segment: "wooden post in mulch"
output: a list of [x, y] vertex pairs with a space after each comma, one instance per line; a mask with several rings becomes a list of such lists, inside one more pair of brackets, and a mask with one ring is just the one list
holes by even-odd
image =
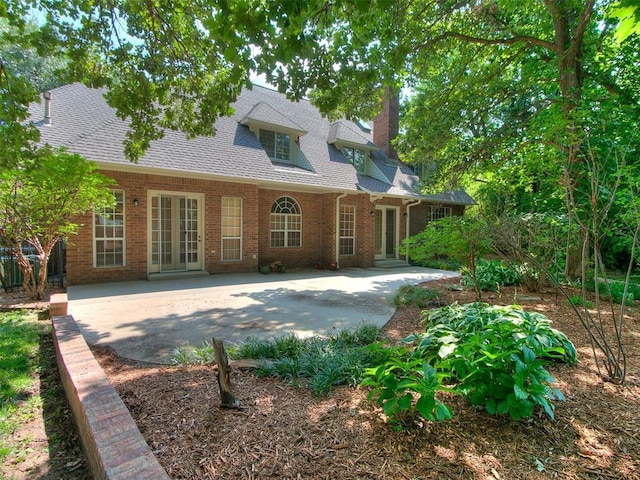
[[214, 347], [217, 365], [218, 369], [217, 374], [217, 378], [220, 392], [221, 402], [221, 407], [226, 408], [239, 408], [240, 402], [235, 397], [231, 390], [229, 370], [228, 358], [221, 340], [214, 337], [212, 337], [212, 343]]

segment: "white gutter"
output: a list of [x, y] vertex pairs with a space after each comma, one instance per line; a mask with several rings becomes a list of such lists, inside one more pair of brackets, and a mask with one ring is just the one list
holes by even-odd
[[[408, 203], [407, 201], [406, 207], [406, 211], [407, 215], [406, 220], [406, 231], [405, 238], [408, 238], [410, 234], [410, 223], [411, 217], [410, 212], [410, 208], [419, 204], [423, 202], [420, 198], [419, 200], [414, 201], [413, 203]], [[409, 255], [405, 255], [405, 260], [408, 265], [409, 263]], [[404, 200], [403, 203], [405, 203]]]
[[339, 243], [340, 237], [340, 199], [344, 198], [348, 193], [341, 193], [336, 198], [336, 208], [335, 231], [335, 257], [336, 264], [340, 267], [340, 262], [339, 258], [340, 258], [339, 252], [340, 242]]

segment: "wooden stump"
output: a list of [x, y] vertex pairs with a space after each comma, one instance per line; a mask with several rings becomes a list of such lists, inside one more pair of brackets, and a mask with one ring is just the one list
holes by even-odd
[[215, 349], [216, 361], [218, 367], [217, 378], [220, 392], [221, 402], [221, 407], [226, 408], [239, 408], [240, 402], [235, 397], [231, 390], [228, 359], [222, 341], [213, 337], [212, 338], [212, 343]]

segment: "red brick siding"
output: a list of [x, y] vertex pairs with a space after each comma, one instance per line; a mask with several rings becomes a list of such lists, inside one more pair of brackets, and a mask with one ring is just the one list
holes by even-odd
[[[171, 192], [203, 193], [205, 202], [204, 221], [204, 269], [210, 272], [237, 272], [252, 271], [257, 268], [258, 247], [257, 214], [258, 190], [256, 186], [244, 184], [133, 173], [103, 171], [102, 173], [116, 180], [117, 188], [125, 191], [126, 243], [126, 266], [114, 268], [93, 268], [93, 221], [92, 214], [85, 215], [78, 220], [82, 227], [77, 236], [71, 238], [67, 246], [67, 281], [68, 285], [142, 279], [147, 277], [147, 268], [148, 190], [157, 190]], [[221, 262], [221, 233], [220, 229], [221, 201], [223, 196], [239, 197], [243, 199], [243, 251], [242, 260], [237, 262]], [[138, 200], [138, 207], [133, 205], [134, 198]]]
[[[273, 190], [259, 189], [258, 225], [259, 237], [258, 241], [259, 263], [265, 264], [280, 260], [286, 268], [302, 268], [313, 267], [322, 260], [322, 254], [325, 244], [322, 225], [323, 225], [325, 207], [322, 194], [318, 194], [294, 192], [281, 190]], [[274, 202], [283, 195], [293, 198], [300, 207], [302, 215], [302, 245], [298, 247], [271, 247], [270, 234], [270, 222], [271, 208]]]
[[[429, 206], [442, 206], [442, 204], [430, 203], [423, 203], [410, 208], [411, 221], [410, 224], [410, 235], [414, 235], [424, 230], [426, 224], [427, 210]], [[451, 205], [452, 215], [460, 216], [464, 215], [465, 205]]]
[[[93, 268], [93, 219], [91, 213], [79, 219], [81, 227], [78, 235], [70, 239], [67, 246], [67, 281], [69, 285], [143, 279], [147, 278], [148, 238], [148, 191], [153, 190], [169, 192], [203, 193], [204, 197], [204, 269], [211, 273], [244, 272], [256, 271], [258, 265], [280, 260], [288, 268], [313, 268], [319, 263], [325, 265], [336, 260], [336, 209], [337, 193], [320, 194], [261, 189], [254, 185], [133, 173], [102, 171], [117, 181], [117, 188], [125, 191], [126, 245], [126, 266], [115, 268]], [[375, 217], [369, 214], [377, 205], [398, 206], [400, 240], [405, 237], [406, 225], [404, 215], [406, 208], [401, 199], [383, 199], [373, 203], [367, 194], [349, 194], [340, 199], [341, 205], [353, 205], [356, 209], [356, 246], [354, 255], [341, 256], [338, 263], [343, 267], [369, 267], [374, 264], [375, 246]], [[302, 246], [294, 248], [271, 248], [270, 243], [270, 210], [274, 200], [285, 195], [295, 198], [302, 211]], [[224, 196], [243, 198], [243, 237], [241, 261], [221, 262], [221, 203]], [[421, 205], [412, 208], [412, 230], [418, 218], [423, 221], [426, 209]], [[138, 199], [138, 206], [134, 206], [133, 199]]]

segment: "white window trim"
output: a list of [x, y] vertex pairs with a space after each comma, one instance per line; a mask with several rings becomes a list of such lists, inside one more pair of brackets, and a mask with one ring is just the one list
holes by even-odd
[[289, 132], [284, 131], [270, 128], [265, 128], [259, 127], [257, 134], [258, 139], [263, 147], [264, 147], [260, 138], [263, 131], [268, 132], [274, 133], [274, 150], [276, 147], [276, 135], [289, 135], [289, 159], [275, 158], [275, 151], [269, 153], [265, 148], [265, 151], [272, 162], [290, 164], [296, 165], [296, 152], [297, 148], [296, 145], [297, 137]]
[[[342, 208], [349, 209], [353, 219], [352, 223], [353, 235], [344, 236], [340, 232], [339, 239], [339, 246], [342, 239], [351, 239], [353, 243], [353, 253], [344, 254], [340, 252], [339, 253], [340, 256], [354, 256], [356, 253], [356, 207], [353, 205], [340, 205], [340, 209], [342, 210]], [[343, 231], [342, 230], [342, 211], [340, 211], [340, 225], [338, 225], [339, 232]]]
[[[123, 237], [96, 237], [96, 217], [99, 213], [94, 209], [92, 217], [92, 235], [93, 239], [92, 243], [93, 255], [93, 267], [97, 269], [122, 268], [127, 266], [127, 260], [126, 253], [127, 249], [126, 234], [126, 192], [122, 189], [115, 189], [110, 191], [115, 195], [118, 193], [122, 193], [122, 197]], [[122, 260], [122, 265], [102, 265], [98, 266], [97, 242], [107, 240], [121, 240], [123, 245]], [[104, 214], [104, 209], [102, 211]]]
[[[282, 198], [289, 198], [295, 202], [300, 212], [299, 214], [290, 214], [274, 213], [270, 212], [269, 223], [270, 226], [269, 231], [270, 248], [303, 248], [303, 218], [302, 208], [299, 201], [295, 198], [289, 195], [282, 195], [274, 200], [271, 205], [271, 210], [274, 204]], [[285, 230], [275, 230], [278, 232], [284, 232], [284, 245], [280, 246], [274, 246], [273, 243], [272, 232], [274, 231], [271, 227], [271, 223], [272, 215], [285, 215]], [[300, 232], [300, 244], [295, 246], [289, 245], [288, 239], [289, 235], [289, 232]], [[300, 230], [289, 230], [289, 217], [293, 216], [299, 216]]]
[[434, 205], [428, 205], [427, 208], [427, 219], [426, 217], [427, 222], [433, 221], [452, 216], [452, 209], [450, 206]]
[[[221, 246], [220, 248], [221, 252], [220, 256], [221, 262], [227, 263], [238, 262], [243, 261], [243, 201], [242, 197], [230, 197], [222, 197], [221, 204]], [[223, 223], [224, 217], [224, 203], [225, 199], [236, 199], [240, 201], [240, 234], [238, 237], [234, 236], [224, 236], [224, 227]], [[239, 258], [235, 259], [224, 259], [225, 253], [224, 245], [224, 241], [230, 239], [240, 239], [240, 253]]]

